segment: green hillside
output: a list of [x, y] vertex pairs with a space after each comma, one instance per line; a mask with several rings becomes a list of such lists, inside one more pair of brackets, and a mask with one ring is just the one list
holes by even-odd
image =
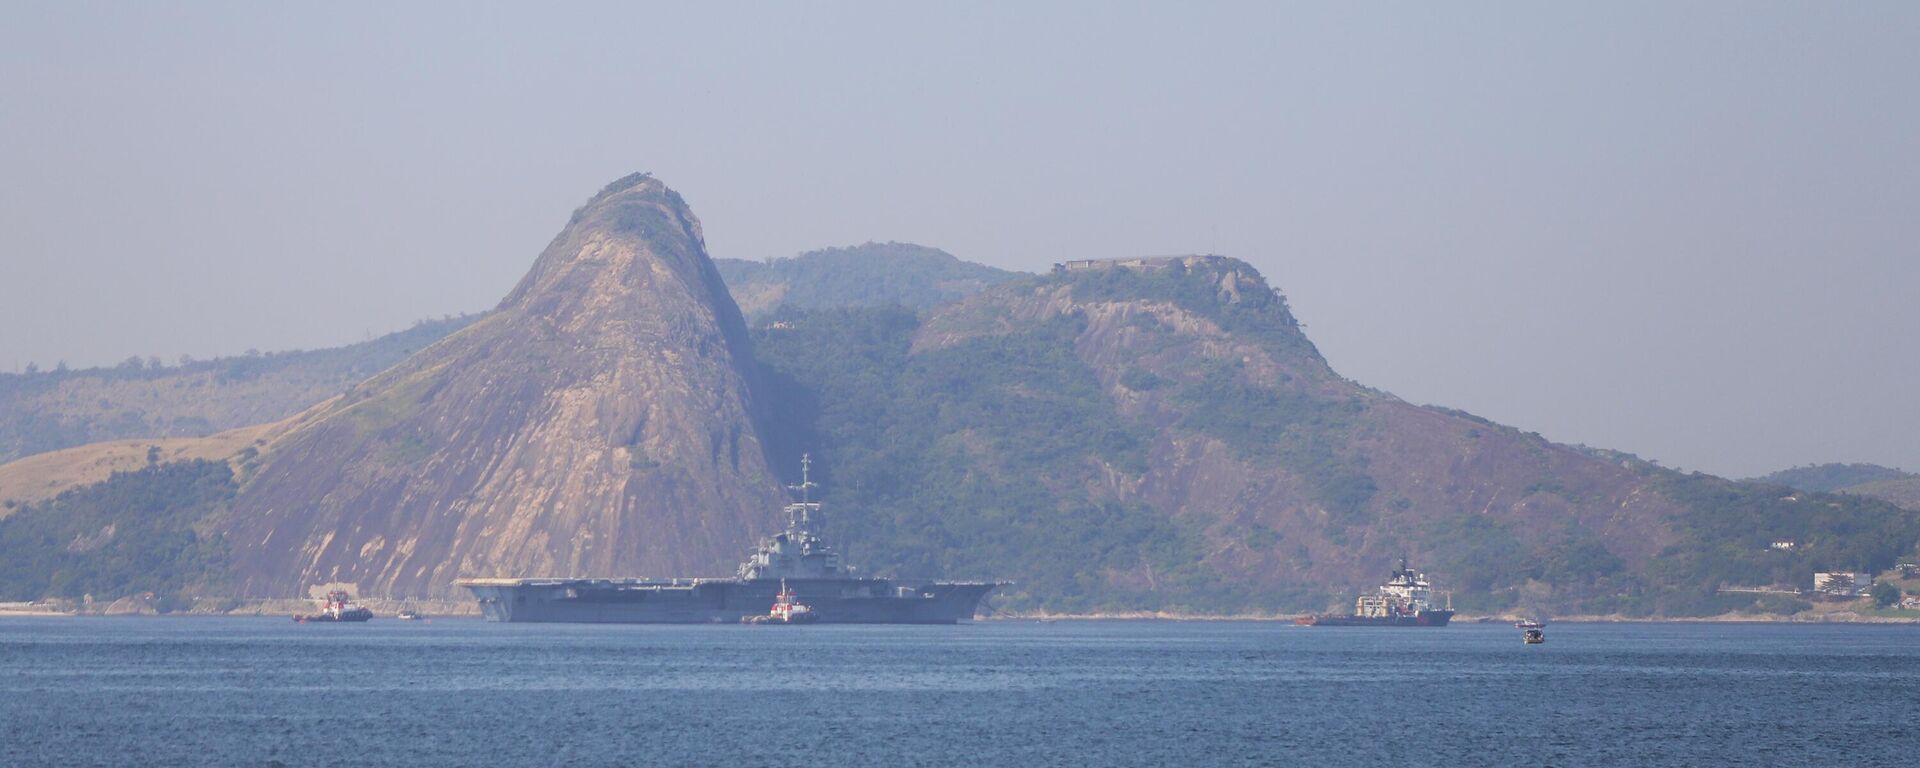
[[[1001, 607], [1063, 611], [1150, 610], [1214, 612], [1316, 610], [1350, 599], [1395, 555], [1409, 551], [1468, 609], [1682, 617], [1779, 608], [1748, 596], [1719, 596], [1717, 587], [1807, 583], [1816, 569], [1877, 570], [1911, 554], [1920, 540], [1920, 515], [1871, 499], [1818, 493], [1788, 499], [1763, 487], [1596, 456], [1455, 412], [1417, 408], [1344, 381], [1328, 370], [1275, 291], [1226, 262], [1188, 270], [1096, 270], [1023, 279], [924, 316], [899, 308], [776, 311], [756, 334], [755, 349], [774, 397], [776, 467], [793, 467], [801, 450], [813, 451], [839, 535], [851, 544], [851, 560], [892, 574], [1014, 579]], [[1794, 538], [1802, 547], [1790, 554], [1767, 549], [1772, 538]], [[1226, 498], [1210, 478], [1244, 478]], [[1206, 348], [1237, 351], [1208, 359]]]
[[227, 566], [226, 546], [219, 538], [200, 533], [196, 526], [220, 512], [233, 497], [236, 488], [231, 470], [224, 462], [194, 461], [150, 466], [140, 471], [115, 473], [109, 480], [64, 493], [54, 499], [25, 507], [0, 521], [0, 600], [31, 600], [46, 597], [77, 599], [90, 594], [103, 601], [148, 592], [161, 596], [163, 608], [184, 589], [219, 584]]
[[[901, 308], [778, 312], [792, 328], [762, 332], [755, 345], [777, 384], [783, 466], [796, 465], [798, 450], [814, 450], [832, 508], [832, 525], [852, 548], [852, 560], [885, 572], [903, 575], [937, 574], [962, 578], [1011, 578], [1019, 582], [1004, 604], [1010, 608], [1073, 611], [1157, 608], [1224, 610], [1241, 608], [1248, 600], [1203, 565], [1199, 531], [1165, 517], [1142, 502], [1083, 498], [1065, 484], [1089, 457], [1136, 473], [1145, 469], [1147, 433], [1118, 419], [1090, 370], [1072, 357], [1069, 342], [1082, 322], [1068, 317], [1018, 334], [980, 340], [921, 355], [908, 354], [918, 318]], [[1109, 570], [1152, 571], [1165, 590], [1112, 588], [1105, 576]]]
[[1875, 481], [1847, 487], [1841, 490], [1844, 494], [1872, 497], [1893, 503], [1908, 509], [1920, 510], [1920, 476], [1906, 476]]
[[[1697, 473], [1685, 474], [1662, 470], [1659, 491], [1686, 504], [1687, 512], [1679, 521], [1684, 535], [1648, 566], [1646, 582], [1669, 592], [1666, 598], [1688, 612], [1716, 612], [1709, 608], [1737, 608], [1754, 602], [1743, 596], [1711, 596], [1712, 588], [1723, 585], [1789, 585], [1809, 589], [1814, 571], [1855, 571], [1877, 573], [1913, 556], [1920, 541], [1920, 514], [1881, 500], [1843, 494], [1796, 492], [1778, 486], [1738, 483]], [[1782, 539], [1797, 542], [1792, 551], [1776, 551], [1768, 545]]]
[[[914, 293], [937, 282], [893, 245], [856, 257], [811, 254], [758, 270], [726, 277], [805, 299], [769, 304], [736, 354], [753, 387], [756, 430], [774, 471], [792, 474], [802, 453], [813, 453], [833, 532], [852, 563], [882, 574], [1015, 581], [995, 600], [1000, 609], [1057, 611], [1291, 612], [1347, 606], [1401, 556], [1413, 558], [1464, 610], [1678, 617], [1796, 609], [1791, 600], [1719, 593], [1720, 586], [1809, 585], [1814, 570], [1878, 571], [1915, 557], [1920, 514], [1855, 491], [1904, 494], [1912, 478], [1858, 466], [1809, 467], [1753, 483], [1676, 472], [1620, 453], [1554, 444], [1534, 434], [1449, 409], [1417, 406], [1343, 378], [1327, 365], [1278, 292], [1245, 263], [1214, 256], [1080, 263], [1043, 275], [999, 275], [992, 286]], [[290, 536], [262, 515], [225, 514], [234, 488], [223, 464], [199, 462], [155, 466], [25, 507], [0, 524], [0, 598], [167, 593], [230, 580], [246, 568], [277, 579], [286, 553], [253, 553], [203, 533], [227, 523], [253, 525], [233, 542]], [[337, 350], [195, 364], [180, 372], [135, 368], [4, 382], [16, 408], [76, 382], [180, 382], [188, 372], [233, 384], [337, 381], [452, 330], [439, 326], [382, 350]], [[439, 530], [419, 547], [476, 546], [446, 537], [455, 528], [384, 513], [377, 525], [318, 523], [308, 534], [335, 545], [343, 568], [388, 542]], [[623, 471], [652, 472], [684, 436], [662, 441], [635, 460], [633, 429], [606, 430], [590, 417], [566, 445], [592, 455], [613, 434]], [[366, 461], [384, 471], [461, 454], [431, 449], [413, 429]], [[346, 406], [435, 425], [423, 398], [438, 385]], [[409, 364], [470, 379], [477, 394], [501, 382], [496, 355], [458, 364], [433, 362], [438, 350]], [[706, 514], [671, 530], [715, 532], [714, 555], [765, 526]], [[693, 435], [730, 435], [703, 405], [663, 407]], [[328, 478], [290, 484], [269, 508], [293, 515]], [[625, 408], [646, 392], [707, 392], [713, 388], [637, 384], [636, 392], [608, 391], [605, 402]], [[771, 505], [699, 502], [674, 507], [764, 514]], [[614, 298], [581, 307], [662, 307], [668, 298]], [[864, 270], [903, 272], [896, 281], [829, 268], [873, 257]], [[468, 420], [493, 395], [470, 394], [449, 412]], [[605, 349], [612, 341], [541, 349], [547, 363], [512, 370], [549, 371], [555, 349]], [[349, 509], [398, 509], [399, 499], [364, 496]], [[682, 487], [766, 480], [689, 475]], [[1822, 486], [1880, 477], [1830, 494], [1783, 484]], [[354, 453], [352, 440], [313, 449], [320, 457]], [[472, 432], [506, 435], [521, 427], [474, 422]], [[559, 281], [546, 307], [578, 301]], [[332, 529], [353, 530], [367, 541], [336, 542]], [[663, 381], [680, 368], [623, 380]], [[570, 507], [594, 512], [608, 505], [584, 500]], [[442, 509], [429, 505], [409, 513], [424, 520]], [[702, 467], [726, 451], [698, 450]], [[1778, 538], [1797, 542], [1790, 552], [1768, 547]], [[537, 410], [511, 409], [503, 425]], [[653, 359], [630, 351], [608, 360]]]

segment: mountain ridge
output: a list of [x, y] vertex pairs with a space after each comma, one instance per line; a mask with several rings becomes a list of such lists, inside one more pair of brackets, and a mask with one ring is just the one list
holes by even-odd
[[[933, 311], [904, 335], [904, 348], [880, 366], [914, 376], [923, 365], [938, 381], [896, 382], [909, 401], [936, 400], [924, 421], [971, 408], [969, 392], [993, 391], [1003, 400], [986, 408], [1046, 410], [1060, 388], [1074, 386], [1105, 403], [1073, 429], [1120, 431], [1049, 449], [1072, 460], [1026, 455], [1022, 444], [1052, 439], [1005, 424], [999, 436], [973, 425], [952, 425], [972, 436], [958, 444], [927, 434], [921, 456], [891, 458], [924, 469], [921, 483], [990, 506], [997, 495], [1030, 498], [1033, 505], [1082, 510], [1139, 505], [1153, 514], [1130, 519], [1174, 521], [1206, 569], [1194, 583], [1236, 584], [1241, 591], [1372, 584], [1392, 559], [1409, 553], [1435, 570], [1480, 581], [1470, 589], [1486, 589], [1505, 577], [1494, 554], [1468, 546], [1491, 534], [1514, 541], [1501, 558], [1526, 560], [1559, 546], [1599, 547], [1621, 566], [1586, 578], [1591, 591], [1618, 569], [1643, 565], [1678, 535], [1660, 521], [1680, 510], [1648, 487], [1643, 468], [1616, 465], [1510, 428], [1414, 405], [1339, 377], [1300, 330], [1282, 296], [1242, 261], [1213, 256], [1071, 262], [1052, 274], [1002, 284]], [[784, 358], [772, 341], [793, 332], [766, 330], [761, 355], [799, 381], [859, 365], [853, 362], [825, 363], [832, 351], [809, 347]], [[906, 491], [860, 495], [853, 505], [892, 510], [895, 528], [947, 523], [917, 518], [909, 507], [929, 501]], [[1109, 567], [1108, 585], [1151, 584], [1173, 563], [1142, 556]], [[991, 371], [1020, 367], [1080, 370], [1086, 384], [994, 382]], [[823, 441], [831, 481], [838, 452], [894, 437], [914, 418], [868, 432]], [[1038, 461], [1052, 485], [986, 487], [938, 468], [975, 478], [1018, 474], [1008, 466]], [[1159, 597], [1159, 609], [1238, 610], [1249, 605], [1182, 605], [1197, 592]], [[844, 408], [886, 411], [888, 395], [860, 391]], [[813, 387], [817, 400], [860, 383], [831, 381]], [[811, 332], [809, 315], [778, 316], [802, 334]], [[903, 534], [876, 549], [913, 546], [914, 536]], [[980, 359], [947, 368], [940, 355]], [[1092, 596], [1082, 609], [1119, 608]], [[1530, 528], [1536, 516], [1557, 522]], [[1472, 553], [1443, 558], [1446, 548]]]
[[640, 571], [711, 574], [731, 567], [730, 559], [769, 526], [780, 497], [759, 445], [745, 325], [705, 253], [700, 225], [679, 195], [648, 175], [633, 175], [609, 185], [582, 207], [492, 313], [326, 404], [246, 466], [241, 490], [219, 529], [235, 545], [234, 564], [240, 592], [256, 596], [299, 594], [306, 584], [345, 581], [391, 595], [450, 595], [453, 578], [466, 575], [579, 576]]
[[[493, 312], [261, 436], [230, 458], [236, 494], [197, 526], [231, 549], [228, 589], [247, 596], [295, 596], [316, 583], [348, 582], [378, 596], [448, 595], [454, 576], [724, 575], [753, 538], [774, 530], [781, 483], [804, 452], [814, 452], [837, 533], [858, 563], [882, 574], [1016, 580], [1005, 605], [1016, 610], [1238, 613], [1337, 607], [1376, 582], [1394, 559], [1410, 555], [1471, 609], [1695, 616], [1757, 605], [1716, 588], [1802, 582], [1814, 569], [1865, 570], [1890, 564], [1920, 541], [1920, 517], [1875, 500], [1682, 474], [1619, 454], [1569, 446], [1444, 408], [1414, 405], [1347, 379], [1331, 368], [1268, 279], [1243, 261], [1215, 255], [1070, 261], [1043, 275], [1012, 275], [920, 309], [896, 286], [884, 301], [821, 309], [775, 302], [749, 327], [684, 200], [653, 178], [635, 174], [607, 186], [580, 208]], [[1792, 553], [1769, 550], [1773, 536], [1802, 542]], [[925, 270], [901, 285], [927, 286]]]

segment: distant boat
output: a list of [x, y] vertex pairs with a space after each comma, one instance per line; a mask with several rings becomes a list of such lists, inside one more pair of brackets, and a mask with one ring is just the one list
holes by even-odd
[[1524, 631], [1523, 640], [1524, 644], [1543, 644], [1545, 641], [1543, 630], [1538, 628], [1529, 628]]
[[323, 600], [323, 608], [318, 614], [296, 615], [292, 619], [297, 623], [320, 622], [365, 622], [374, 617], [371, 610], [353, 603], [346, 592], [336, 590], [328, 593]]
[[407, 607], [402, 609], [396, 614], [396, 618], [402, 620], [418, 620], [424, 617], [418, 611], [411, 607]]
[[743, 617], [741, 623], [756, 624], [802, 624], [815, 622], [819, 617], [810, 606], [797, 602], [796, 594], [787, 587], [786, 582], [782, 579], [781, 588], [771, 609], [768, 614]]
[[1536, 630], [1543, 629], [1546, 625], [1544, 621], [1536, 619], [1525, 619], [1513, 625], [1517, 628], [1524, 630]]
[[1437, 607], [1432, 603], [1433, 591], [1425, 576], [1408, 567], [1403, 557], [1389, 580], [1378, 588], [1377, 594], [1360, 596], [1356, 601], [1353, 613], [1349, 615], [1327, 614], [1310, 615], [1296, 619], [1295, 624], [1307, 626], [1380, 626], [1403, 627], [1445, 627], [1455, 613], [1450, 607]]

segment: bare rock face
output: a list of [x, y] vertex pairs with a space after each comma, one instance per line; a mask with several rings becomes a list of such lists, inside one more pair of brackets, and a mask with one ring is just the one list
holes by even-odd
[[253, 462], [231, 513], [216, 523], [232, 549], [237, 585], [246, 596], [299, 596], [311, 583], [348, 582], [375, 596], [449, 595], [458, 576], [654, 576], [727, 574], [756, 536], [772, 527], [781, 499], [755, 427], [745, 325], [704, 248], [700, 225], [679, 196], [649, 175], [633, 175], [613, 183], [582, 207], [515, 288], [490, 315], [315, 409]]

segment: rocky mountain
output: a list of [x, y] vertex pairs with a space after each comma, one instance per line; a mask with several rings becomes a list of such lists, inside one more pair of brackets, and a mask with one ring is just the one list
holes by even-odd
[[756, 320], [782, 306], [806, 309], [901, 305], [921, 310], [977, 292], [985, 287], [1010, 280], [1022, 274], [967, 262], [934, 248], [899, 242], [871, 243], [856, 246], [815, 250], [789, 258], [769, 259], [763, 262], [729, 259], [715, 261], [735, 300], [748, 317]]
[[230, 511], [212, 523], [232, 548], [234, 584], [244, 596], [298, 595], [316, 583], [350, 582], [375, 595], [450, 594], [452, 580], [463, 575], [655, 575], [727, 573], [756, 535], [770, 528], [782, 499], [762, 452], [751, 385], [750, 343], [743, 320], [705, 252], [700, 224], [679, 196], [651, 177], [636, 174], [611, 184], [581, 208], [513, 291], [488, 315], [301, 417], [300, 423], [242, 464], [243, 486]]
[[[616, 182], [584, 205], [495, 311], [294, 417], [209, 438], [119, 442], [52, 453], [0, 467], [0, 489], [28, 488], [0, 514], [0, 558], [53, 564], [64, 576], [0, 569], [0, 590], [16, 595], [83, 584], [193, 585], [197, 595], [297, 596], [319, 583], [348, 582], [374, 597], [451, 596], [459, 575], [699, 575], [727, 573], [754, 538], [774, 528], [783, 473], [812, 451], [849, 561], [883, 574], [1014, 580], [1001, 606], [1035, 610], [1297, 611], [1338, 605], [1371, 586], [1402, 555], [1431, 573], [1465, 609], [1681, 615], [1779, 609], [1717, 587], [1804, 583], [1813, 570], [1878, 570], [1915, 551], [1920, 515], [1874, 499], [1676, 473], [1621, 453], [1565, 446], [1455, 410], [1411, 404], [1338, 375], [1302, 331], [1281, 295], [1247, 264], [1218, 255], [1069, 262], [1042, 276], [953, 271], [949, 256], [897, 244], [821, 252], [731, 275], [734, 291], [770, 296], [750, 332], [684, 201], [656, 180], [639, 174]], [[115, 539], [143, 508], [165, 516], [165, 547]], [[90, 568], [131, 558], [193, 573], [93, 579]], [[195, 487], [201, 507], [143, 504], [181, 485]], [[182, 475], [170, 463], [226, 457], [231, 477], [204, 463]], [[115, 473], [103, 486], [62, 492], [60, 485]], [[1792, 552], [1768, 548], [1776, 537], [1800, 543]]]
[[[1071, 262], [1049, 275], [1009, 282], [919, 316], [900, 311], [787, 312], [759, 333], [758, 354], [784, 388], [787, 430], [814, 447], [858, 556], [897, 571], [1013, 577], [1010, 607], [1073, 610], [1150, 609], [1224, 611], [1321, 609], [1375, 583], [1398, 556], [1409, 556], [1454, 590], [1462, 607], [1670, 614], [1714, 613], [1739, 607], [1713, 593], [1718, 584], [1773, 583], [1824, 562], [1888, 561], [1920, 539], [1915, 517], [1855, 499], [1821, 497], [1817, 510], [1705, 476], [1686, 476], [1620, 455], [1568, 447], [1457, 411], [1414, 405], [1339, 377], [1302, 333], [1282, 297], [1246, 264], [1219, 256]], [[1799, 536], [1810, 545], [1792, 556], [1766, 555], [1766, 535]]]
[[[165, 364], [157, 358], [131, 358], [117, 367], [41, 370], [26, 374], [0, 374], [0, 464], [29, 456], [107, 441], [197, 437], [284, 419], [341, 392], [480, 318], [478, 314], [421, 321], [411, 328], [362, 342], [335, 348], [287, 351]], [[824, 249], [766, 261], [714, 259], [731, 294], [749, 318], [759, 318], [781, 306], [823, 308], [898, 304], [921, 309], [964, 296], [1020, 274], [963, 261], [938, 249], [904, 243], [869, 243], [857, 246]]]
[[472, 322], [475, 315], [422, 321], [409, 329], [356, 344], [322, 350], [269, 353], [165, 365], [157, 359], [132, 358], [116, 367], [0, 374], [0, 463], [71, 447], [112, 440], [198, 437], [286, 418], [340, 392]]

